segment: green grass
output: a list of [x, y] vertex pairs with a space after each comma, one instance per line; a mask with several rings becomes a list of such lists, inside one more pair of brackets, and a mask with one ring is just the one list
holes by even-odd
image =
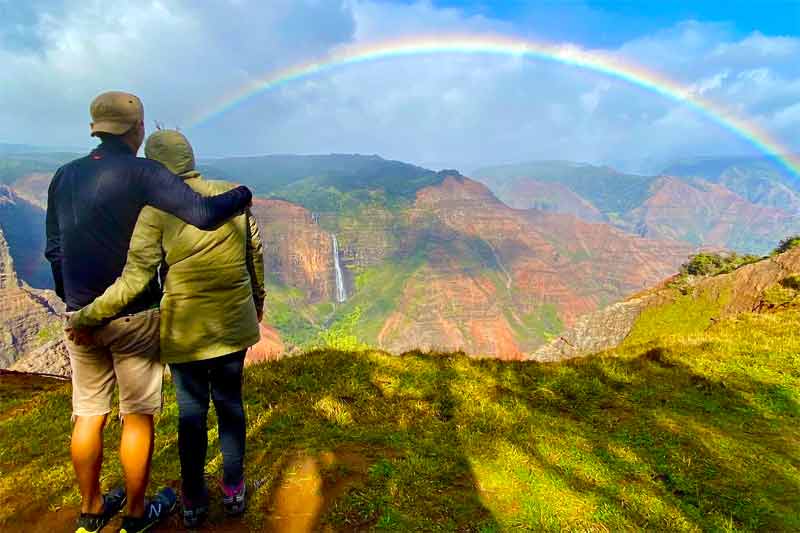
[[682, 294], [676, 291], [673, 300], [644, 310], [638, 318], [631, 331], [624, 341], [623, 346], [632, 346], [653, 339], [678, 333], [687, 334], [695, 334], [704, 332], [719, 315], [731, 297], [727, 292], [717, 296], [708, 293], [702, 289], [694, 289], [688, 294]]
[[[393, 531], [799, 531], [800, 521], [800, 310], [790, 307], [774, 313], [746, 314], [687, 330], [665, 327], [633, 339], [613, 353], [557, 364], [518, 363], [470, 359], [463, 356], [413, 353], [398, 357], [376, 352], [319, 352], [248, 368], [245, 379], [248, 438], [247, 477], [260, 485], [254, 492], [245, 524], [254, 531], [270, 525], [286, 497], [306, 495], [301, 503], [318, 529]], [[15, 399], [16, 384], [3, 376], [0, 391], [0, 526], [12, 529], [25, 514], [16, 496], [24, 486], [24, 508], [42, 511], [78, 505], [68, 457], [69, 385], [39, 390], [21, 389]], [[172, 483], [179, 478], [175, 434], [177, 411], [171, 384], [167, 383], [165, 413], [159, 418], [153, 483]], [[120, 426], [110, 423], [103, 485], [115, 485], [121, 478], [115, 446]], [[221, 464], [213, 429], [208, 472], [219, 475]], [[314, 491], [291, 490], [314, 481]], [[213, 521], [223, 520], [216, 509]]]

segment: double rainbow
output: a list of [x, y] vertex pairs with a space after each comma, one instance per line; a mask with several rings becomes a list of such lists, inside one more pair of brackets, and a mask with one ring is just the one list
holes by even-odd
[[762, 152], [774, 158], [791, 173], [800, 177], [800, 156], [792, 154], [791, 150], [758, 124], [739, 115], [729, 108], [705, 98], [699, 93], [663, 75], [610, 54], [594, 50], [590, 51], [576, 46], [544, 43], [504, 36], [442, 35], [438, 36], [416, 36], [397, 40], [343, 47], [320, 59], [272, 72], [241, 87], [224, 97], [215, 104], [194, 116], [188, 127], [195, 127], [224, 113], [256, 94], [299, 80], [330, 71], [341, 66], [352, 65], [389, 58], [436, 54], [484, 54], [529, 57], [587, 69], [620, 79], [688, 106], [749, 142]]

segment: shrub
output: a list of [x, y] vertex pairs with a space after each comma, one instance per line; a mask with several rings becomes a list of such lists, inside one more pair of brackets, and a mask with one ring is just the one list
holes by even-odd
[[731, 272], [745, 265], [760, 261], [759, 257], [752, 255], [740, 255], [736, 253], [725, 254], [717, 253], [700, 253], [692, 257], [681, 268], [681, 274], [695, 276], [714, 276]]
[[793, 235], [781, 241], [773, 252], [773, 255], [781, 254], [786, 252], [800, 245], [800, 235]]

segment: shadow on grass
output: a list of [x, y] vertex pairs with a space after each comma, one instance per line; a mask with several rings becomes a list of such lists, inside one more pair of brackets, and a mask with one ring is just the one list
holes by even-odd
[[[716, 381], [698, 374], [658, 346], [633, 359], [592, 358], [559, 365], [515, 369], [517, 373], [505, 372], [494, 364], [489, 365], [491, 375], [501, 371], [511, 386], [503, 390], [507, 402], [520, 402], [529, 421], [557, 419], [564, 437], [550, 435], [539, 439], [534, 427], [506, 431], [496, 437], [523, 452], [534, 467], [574, 496], [591, 503], [595, 510], [588, 519], [576, 519], [573, 525], [585, 527], [601, 523], [612, 530], [625, 529], [691, 530], [696, 529], [791, 531], [800, 528], [800, 446], [791, 418], [796, 417], [798, 404], [781, 390], [773, 409], [766, 411], [755, 404], [753, 398], [775, 386], [752, 380], [736, 382]], [[570, 521], [568, 511], [561, 514], [562, 523]]]
[[271, 531], [361, 530], [494, 531], [500, 527], [482, 502], [467, 458], [462, 452], [455, 429], [456, 401], [450, 393], [454, 372], [443, 358], [410, 355], [400, 358], [378, 355], [326, 352], [259, 366], [248, 374], [247, 393], [251, 411], [270, 412], [270, 422], [248, 440], [250, 455], [250, 477], [264, 481], [254, 501], [263, 509], [263, 521], [252, 526]]
[[[591, 358], [558, 364], [515, 363], [469, 359], [460, 355], [320, 352], [250, 367], [245, 374], [245, 404], [248, 420], [246, 473], [252, 488], [248, 512], [243, 521], [227, 521], [217, 509], [212, 516], [212, 531], [364, 531], [494, 531], [514, 529], [607, 531], [630, 530], [800, 530], [800, 433], [796, 424], [800, 409], [794, 392], [773, 383], [763, 383], [744, 374], [719, 378], [701, 375], [669, 350], [656, 346], [634, 358]], [[20, 416], [0, 418], [0, 439], [2, 443], [0, 493], [6, 504], [19, 484], [32, 482], [31, 507], [41, 512], [70, 498], [74, 490], [68, 454], [69, 390], [38, 393]], [[153, 485], [171, 483], [179, 478], [176, 444], [177, 411], [168, 385], [166, 410], [159, 423]], [[212, 420], [208, 474], [217, 476], [222, 466]], [[114, 450], [106, 456], [106, 485], [121, 479]], [[118, 427], [112, 426], [106, 441], [112, 447], [118, 440]], [[161, 531], [179, 529], [177, 519]], [[64, 516], [50, 512], [52, 521]]]
[[[488, 531], [518, 527], [541, 530], [582, 529], [588, 530], [651, 529], [792, 530], [799, 527], [800, 459], [796, 430], [787, 433], [787, 417], [795, 417], [799, 406], [785, 390], [755, 380], [719, 381], [700, 375], [659, 347], [632, 359], [594, 358], [557, 365], [470, 360], [462, 356], [410, 353], [399, 357], [377, 354], [320, 353], [268, 365], [251, 372], [248, 394], [258, 396], [253, 405], [271, 405], [273, 418], [250, 442], [251, 449], [264, 450], [257, 462], [272, 465], [281, 450], [293, 450], [260, 494], [268, 525], [280, 530], [273, 521], [293, 477], [313, 479], [297, 486], [299, 495], [311, 485], [321, 501], [311, 503], [313, 528], [409, 530]], [[362, 463], [342, 486], [319, 457], [339, 453], [357, 454]], [[754, 403], [760, 394], [770, 397], [773, 403]], [[339, 487], [333, 497], [328, 487]]]

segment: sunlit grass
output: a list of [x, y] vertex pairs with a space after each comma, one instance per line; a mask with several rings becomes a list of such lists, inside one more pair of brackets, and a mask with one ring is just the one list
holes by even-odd
[[[373, 351], [350, 353], [324, 351], [248, 368], [245, 381], [248, 428], [248, 479], [257, 485], [245, 524], [258, 531], [273, 518], [277, 494], [303, 456], [316, 465], [320, 495], [313, 524], [335, 530], [442, 531], [626, 531], [800, 531], [800, 312], [792, 308], [772, 314], [749, 314], [682, 330], [675, 327], [679, 312], [665, 309], [661, 320], [654, 314], [642, 326], [650, 329], [612, 353], [560, 364], [513, 363], [469, 359], [461, 355], [413, 354], [397, 357]], [[11, 383], [0, 386], [0, 501], [0, 526], [12, 524], [32, 506], [44, 510], [78, 504], [68, 456], [69, 386], [14, 395]], [[175, 431], [177, 414], [172, 387], [168, 384], [154, 461], [154, 485], [179, 480]], [[118, 484], [121, 478], [115, 449], [119, 433], [118, 422], [110, 421], [104, 486]], [[212, 423], [209, 474], [220, 475], [221, 462]], [[25, 505], [13, 497], [25, 486]], [[224, 520], [217, 509], [212, 520]]]

